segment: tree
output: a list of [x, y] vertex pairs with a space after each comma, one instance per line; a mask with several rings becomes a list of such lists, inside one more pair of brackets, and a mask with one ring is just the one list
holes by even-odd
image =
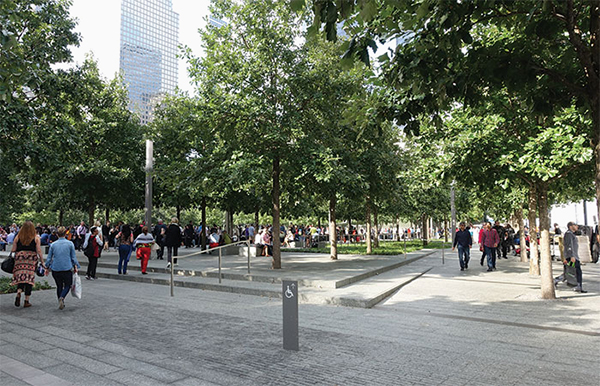
[[307, 103], [306, 110], [311, 121], [305, 125], [305, 135], [297, 141], [295, 159], [302, 161], [293, 163], [292, 172], [301, 183], [301, 190], [312, 192], [328, 202], [329, 235], [330, 241], [330, 259], [337, 260], [337, 220], [336, 210], [338, 198], [357, 187], [354, 153], [348, 149], [357, 137], [356, 127], [340, 117], [340, 111], [345, 111], [350, 100], [358, 95], [364, 95], [365, 69], [363, 65], [358, 65], [348, 71], [344, 70], [338, 59], [341, 52], [338, 44], [333, 44], [318, 38], [308, 39], [305, 47], [307, 54], [307, 87], [311, 88], [312, 99]]
[[96, 63], [89, 58], [79, 67], [69, 70], [57, 72], [44, 86], [50, 98], [40, 111], [40, 121], [30, 128], [29, 134], [36, 145], [36, 153], [27, 161], [30, 170], [29, 181], [38, 196], [43, 198], [50, 206], [60, 211], [73, 206], [87, 211], [90, 223], [94, 222], [95, 209], [100, 205], [112, 208], [130, 209], [143, 206], [143, 129], [128, 109], [126, 92], [119, 77], [109, 82], [100, 77]]
[[53, 74], [52, 65], [71, 60], [70, 45], [78, 45], [79, 37], [73, 30], [76, 22], [69, 16], [68, 9], [71, 3], [67, 1], [43, 0], [17, 1], [9, 0], [0, 2], [0, 161], [6, 178], [0, 186], [0, 217], [7, 218], [9, 213], [22, 201], [27, 160], [39, 153], [36, 143], [30, 141], [29, 130], [36, 121], [38, 110], [48, 100], [43, 85]]
[[[218, 28], [210, 26], [201, 33], [206, 56], [200, 59], [192, 57], [188, 50], [191, 75], [200, 89], [198, 93], [207, 99], [219, 118], [218, 132], [245, 153], [252, 154], [269, 161], [271, 170], [273, 231], [276, 236], [280, 226], [280, 205], [282, 160], [290, 154], [296, 140], [303, 135], [303, 112], [312, 96], [305, 93], [306, 85], [304, 76], [305, 66], [300, 54], [301, 49], [296, 42], [300, 35], [300, 20], [281, 2], [267, 0], [238, 2], [227, 0], [218, 0], [211, 5], [212, 15], [228, 21], [226, 25]], [[280, 242], [279, 237], [273, 237], [273, 268], [281, 268]]]
[[[532, 116], [526, 104], [521, 104], [513, 100], [510, 109], [504, 109], [505, 96], [496, 94], [480, 109], [468, 109], [454, 111], [448, 125], [449, 145], [446, 150], [451, 156], [449, 164], [450, 171], [454, 177], [465, 183], [471, 179], [482, 185], [487, 184], [489, 191], [507, 190], [507, 187], [524, 187], [529, 190], [529, 217], [532, 239], [531, 244], [530, 273], [540, 275], [535, 228], [537, 214], [539, 211], [541, 238], [541, 253], [542, 297], [547, 298], [555, 298], [554, 294], [550, 250], [548, 204], [552, 186], [558, 181], [563, 180], [575, 171], [590, 165], [593, 152], [586, 146], [586, 138], [580, 134], [586, 123], [575, 107], [561, 110], [557, 116], [539, 122]], [[516, 196], [502, 195], [507, 198], [512, 211], [520, 209], [523, 198]], [[585, 181], [577, 180], [570, 183], [579, 187], [585, 186]], [[477, 168], [469, 167], [474, 164]]]
[[512, 95], [517, 95], [544, 116], [550, 116], [575, 104], [577, 108], [592, 124], [584, 128], [595, 157], [595, 180], [599, 219], [600, 216], [600, 2], [587, 0], [509, 1], [446, 1], [428, 0], [409, 2], [366, 0], [315, 0], [312, 4], [315, 16], [312, 28], [315, 33], [323, 23], [329, 39], [336, 39], [336, 22], [345, 20], [345, 26], [354, 37], [349, 44], [345, 57], [369, 61], [368, 49], [376, 47], [375, 40], [384, 41], [398, 39], [402, 42], [391, 55], [382, 55], [384, 79], [396, 92], [396, 109], [390, 111], [391, 115], [406, 125], [409, 131], [417, 131], [422, 114], [439, 126], [443, 123], [440, 113], [451, 108], [457, 101], [473, 107], [487, 98], [489, 91], [505, 89]]

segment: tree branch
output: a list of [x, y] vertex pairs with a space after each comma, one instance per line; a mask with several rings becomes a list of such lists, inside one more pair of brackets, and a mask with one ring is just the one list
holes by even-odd
[[575, 95], [579, 95], [582, 93], [586, 93], [586, 89], [583, 87], [571, 82], [563, 75], [557, 71], [552, 69], [546, 68], [540, 65], [535, 64], [531, 67], [535, 70], [539, 71], [540, 73], [548, 75], [555, 78], [566, 87], [572, 91]]
[[[581, 32], [579, 28], [576, 24], [573, 6], [573, 0], [567, 0], [566, 7], [566, 26], [570, 41], [576, 52], [582, 65], [590, 84], [597, 84], [600, 80], [597, 73], [595, 72], [592, 60], [592, 55], [588, 47], [587, 48], [581, 38]], [[591, 9], [595, 8], [593, 5]]]
[[547, 181], [547, 183], [551, 183], [551, 182], [555, 181], [564, 177], [569, 173], [587, 164], [588, 163], [583, 163], [585, 164], [578, 164], [572, 165], [564, 171], [561, 173], [551, 178]]

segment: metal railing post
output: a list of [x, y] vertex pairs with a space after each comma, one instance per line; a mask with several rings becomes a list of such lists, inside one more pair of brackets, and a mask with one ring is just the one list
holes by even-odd
[[[247, 244], [248, 255], [247, 266], [248, 274], [250, 274], [250, 259], [251, 241], [240, 241], [231, 244], [220, 246], [214, 248], [210, 248], [196, 252], [180, 258], [185, 258], [193, 256], [212, 252], [212, 250], [219, 249], [219, 257], [218, 261], [219, 267], [219, 283], [223, 282], [222, 281], [222, 249], [237, 245]], [[174, 289], [173, 291], [174, 283], [174, 266], [173, 262], [175, 257], [173, 257], [171, 264], [171, 296], [174, 296]]]
[[171, 260], [170, 269], [171, 267], [170, 274], [170, 279], [171, 277], [170, 285], [171, 297], [175, 296], [174, 295], [174, 259], [172, 256]]
[[247, 242], [247, 246], [248, 258], [247, 262], [248, 274], [250, 274], [250, 261], [251, 251], [250, 242]]

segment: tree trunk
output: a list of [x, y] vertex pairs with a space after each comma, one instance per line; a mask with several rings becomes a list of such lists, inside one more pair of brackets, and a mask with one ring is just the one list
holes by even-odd
[[258, 232], [260, 224], [259, 223], [259, 211], [258, 206], [255, 211], [255, 226], [256, 232]]
[[429, 225], [428, 217], [425, 213], [422, 216], [422, 230], [421, 232], [423, 247], [425, 247], [428, 245]]
[[541, 272], [541, 290], [543, 299], [554, 299], [556, 298], [555, 294], [554, 281], [552, 273], [552, 261], [550, 249], [550, 236], [549, 232], [550, 226], [550, 221], [548, 213], [548, 187], [547, 183], [541, 183], [539, 191], [539, 211], [541, 240], [541, 260], [540, 264]]
[[280, 239], [279, 237], [280, 227], [280, 160], [279, 155], [275, 155], [273, 159], [272, 179], [273, 187], [272, 193], [273, 217], [273, 233], [272, 242], [273, 244], [272, 269], [281, 269]]
[[447, 243], [448, 243], [448, 232], [446, 231], [448, 228], [448, 222], [447, 218], [444, 218], [444, 230], [443, 228], [444, 242]]
[[585, 72], [587, 73], [588, 79], [586, 83], [590, 102], [589, 104], [592, 115], [593, 132], [592, 145], [595, 155], [595, 181], [597, 205], [597, 221], [600, 221], [600, 86], [598, 70], [600, 66], [600, 5], [596, 2], [590, 6], [590, 25], [589, 29], [590, 33], [589, 41], [591, 42], [591, 55], [585, 51], [577, 51], [581, 63], [585, 63], [582, 59], [588, 54], [591, 59], [591, 66], [596, 70], [591, 72], [588, 67]]
[[[105, 210], [105, 222], [111, 221], [110, 220], [110, 211], [109, 207], [106, 207]], [[150, 226], [148, 223], [147, 225], [150, 227]]]
[[374, 205], [373, 208], [374, 217], [375, 235], [374, 244], [374, 248], [379, 248], [379, 235], [380, 233], [378, 219], [378, 209], [377, 205]]
[[178, 219], [180, 224], [182, 223], [181, 214], [181, 207], [182, 206], [178, 205], [176, 207], [176, 213], [177, 219]]
[[532, 185], [529, 192], [529, 213], [528, 217], [529, 221], [530, 247], [530, 257], [529, 261], [530, 263], [529, 273], [532, 275], [540, 275], [540, 271], [538, 255], [538, 248], [536, 227], [537, 201], [537, 190], [536, 186]]
[[524, 229], [523, 208], [518, 208], [515, 214], [517, 219], [519, 229], [520, 257], [520, 261], [527, 264], [527, 258], [526, 243]]
[[[600, 224], [600, 115], [600, 107], [595, 108], [597, 109], [592, 109], [593, 113], [595, 117], [593, 123], [595, 128], [596, 136], [596, 143], [594, 147], [595, 157], [595, 184], [596, 190], [597, 216], [597, 220]], [[596, 43], [600, 45], [600, 42]]]
[[396, 237], [397, 241], [401, 241], [400, 230], [400, 222], [399, 218], [396, 218]]
[[332, 260], [338, 260], [337, 251], [337, 239], [336, 216], [336, 211], [335, 213], [336, 205], [336, 196], [337, 195], [333, 194], [330, 199], [329, 208], [329, 227], [330, 249], [330, 256]]
[[206, 225], [207, 227], [206, 220], [206, 197], [202, 196], [201, 209], [201, 220], [202, 224], [201, 243], [202, 247], [200, 248], [203, 250], [207, 248]]
[[63, 226], [64, 216], [64, 212], [61, 208], [59, 211], [59, 225], [62, 226]]
[[371, 207], [369, 198], [367, 198], [366, 205], [366, 214], [365, 218], [366, 224], [366, 236], [365, 234], [366, 242], [366, 248], [367, 246], [366, 253], [371, 255], [372, 251], [371, 226]]
[[90, 199], [90, 201], [88, 209], [88, 224], [90, 229], [95, 223], [94, 219], [95, 209], [96, 206], [94, 200], [92, 199]]

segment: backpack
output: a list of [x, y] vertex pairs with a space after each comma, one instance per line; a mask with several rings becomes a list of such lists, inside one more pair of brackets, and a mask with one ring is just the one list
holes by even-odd
[[93, 258], [94, 256], [94, 250], [92, 238], [95, 236], [90, 235], [89, 240], [88, 238], [88, 243], [86, 247], [83, 252], [85, 256], [89, 258]]

